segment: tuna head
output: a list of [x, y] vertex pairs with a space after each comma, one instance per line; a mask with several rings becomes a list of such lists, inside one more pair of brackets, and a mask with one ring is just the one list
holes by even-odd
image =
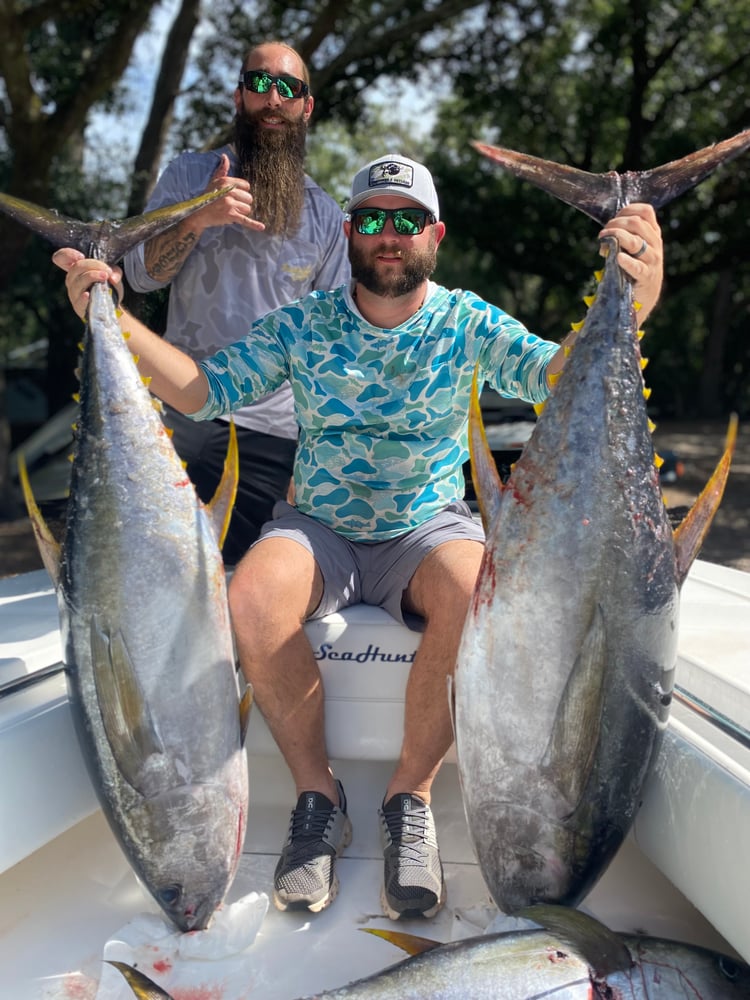
[[[631, 826], [645, 781], [667, 720], [676, 655], [679, 589], [720, 499], [731, 455], [732, 441], [716, 473], [680, 532], [673, 537], [661, 493], [644, 396], [643, 369], [632, 289], [616, 263], [616, 246], [611, 246], [597, 292], [567, 363], [505, 488], [490, 475], [481, 429], [471, 427], [472, 451], [483, 512], [488, 512], [485, 554], [460, 645], [455, 678], [455, 728], [457, 756], [468, 825], [485, 880], [498, 906], [509, 913], [539, 901], [577, 904], [600, 877]], [[556, 186], [557, 164], [547, 174], [536, 160], [532, 179], [550, 191]], [[641, 198], [648, 187], [644, 180], [637, 188]], [[660, 192], [670, 178], [661, 173]]]
[[135, 870], [150, 893], [170, 920], [183, 932], [207, 928], [216, 909], [220, 906], [235, 875], [243, 843], [245, 826], [245, 802], [227, 795], [227, 786], [218, 779], [215, 785], [185, 785], [162, 793], [152, 799], [144, 799], [127, 815], [120, 829], [124, 838], [132, 837], [126, 850]]

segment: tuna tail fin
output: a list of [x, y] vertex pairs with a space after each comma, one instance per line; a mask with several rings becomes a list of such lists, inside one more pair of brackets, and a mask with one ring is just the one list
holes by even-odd
[[478, 365], [474, 371], [469, 416], [469, 444], [472, 478], [485, 532], [489, 533], [489, 527], [497, 515], [502, 497], [503, 486], [488, 443], [482, 419], [478, 383]]
[[0, 192], [0, 209], [16, 221], [42, 236], [56, 248], [72, 247], [88, 255], [93, 255], [112, 266], [132, 248], [170, 228], [194, 212], [231, 191], [234, 185], [229, 185], [219, 190], [200, 195], [195, 198], [123, 220], [84, 222], [64, 216], [55, 211]]
[[734, 413], [730, 418], [725, 443], [725, 450], [708, 482], [685, 518], [674, 533], [678, 586], [682, 585], [692, 564], [700, 549], [721, 501], [728, 476], [735, 447], [738, 429], [738, 417]]
[[746, 151], [750, 146], [750, 128], [728, 139], [651, 170], [633, 172], [596, 174], [515, 151], [476, 142], [472, 143], [475, 148], [518, 178], [529, 182], [586, 214], [601, 224], [605, 224], [625, 205], [636, 201], [649, 203], [657, 210], [707, 177], [718, 167]]
[[217, 542], [220, 549], [223, 545], [229, 525], [238, 487], [239, 473], [239, 464], [236, 428], [234, 422], [230, 420], [229, 442], [221, 479], [213, 497], [208, 504], [208, 513], [217, 538]]
[[584, 958], [598, 979], [613, 973], [630, 969], [634, 963], [630, 951], [619, 936], [597, 920], [579, 910], [553, 904], [534, 904], [514, 914], [535, 922], [559, 938], [561, 942], [571, 948], [575, 954]]
[[28, 475], [25, 459], [21, 452], [18, 459], [18, 473], [28, 514], [32, 525], [43, 564], [57, 589], [60, 578], [60, 559], [61, 549], [60, 545], [54, 537], [42, 515], [33, 495]]
[[104, 960], [110, 965], [117, 969], [123, 975], [135, 996], [139, 1000], [174, 1000], [171, 996], [142, 972], [125, 963], [111, 960]]

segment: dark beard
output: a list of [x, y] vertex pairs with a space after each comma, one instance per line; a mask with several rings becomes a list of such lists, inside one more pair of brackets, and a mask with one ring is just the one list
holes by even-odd
[[369, 291], [380, 296], [394, 298], [410, 293], [418, 287], [434, 272], [437, 261], [437, 247], [433, 231], [427, 248], [402, 251], [404, 265], [400, 272], [392, 275], [384, 275], [378, 272], [375, 266], [369, 263], [369, 259], [380, 250], [387, 249], [387, 244], [381, 244], [366, 253], [363, 249], [356, 247], [350, 236], [349, 245], [349, 258], [351, 266], [352, 277]]
[[245, 113], [236, 114], [234, 124], [234, 143], [238, 158], [242, 177], [248, 180], [253, 198], [253, 216], [265, 224], [265, 232], [282, 236], [293, 235], [299, 229], [304, 199], [304, 166], [307, 125], [303, 119], [288, 122], [287, 127], [277, 130], [264, 128], [259, 123], [259, 117]]

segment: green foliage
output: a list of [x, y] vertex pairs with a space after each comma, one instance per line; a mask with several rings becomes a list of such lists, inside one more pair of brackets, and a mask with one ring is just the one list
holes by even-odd
[[[597, 172], [643, 169], [675, 159], [747, 127], [749, 41], [741, 26], [750, 21], [750, 0], [718, 0], [664, 4], [651, 0], [613, 3], [556, 3], [545, 7], [498, 7], [468, 46], [457, 48], [448, 61], [455, 83], [453, 96], [442, 106], [434, 138], [439, 151], [431, 158], [449, 227], [443, 275], [474, 288], [516, 314], [542, 335], [559, 339], [584, 310], [579, 300], [597, 263], [596, 224], [546, 195], [509, 178], [469, 146], [472, 137]], [[750, 273], [746, 250], [750, 233], [750, 157], [746, 155], [660, 212], [665, 238], [667, 283], [661, 307], [648, 323], [649, 378], [659, 410], [679, 415], [695, 414], [713, 394], [718, 410], [748, 407], [747, 327]], [[717, 273], [728, 269], [732, 275], [731, 305], [713, 330]], [[713, 388], [707, 385], [706, 359], [718, 336], [724, 337], [723, 359]]]
[[[447, 284], [471, 288], [518, 316], [537, 332], [558, 340], [584, 312], [582, 297], [599, 262], [596, 224], [546, 195], [506, 176], [471, 146], [472, 138], [497, 143], [593, 171], [644, 169], [674, 159], [747, 127], [750, 0], [587, 0], [488, 0], [484, 2], [367, 0], [216, 0], [204, 8], [199, 43], [183, 82], [169, 153], [210, 143], [232, 121], [232, 93], [244, 51], [262, 39], [281, 38], [300, 48], [310, 64], [316, 101], [309, 142], [308, 171], [343, 204], [355, 169], [390, 147], [426, 161], [435, 174], [448, 235], [441, 247], [437, 279]], [[750, 319], [750, 154], [662, 211], [668, 274], [662, 304], [649, 322], [646, 341], [654, 405], [662, 413], [694, 415], [713, 397], [718, 408], [750, 412]], [[133, 22], [127, 0], [69, 0], [58, 11], [37, 3], [18, 3], [0, 16], [0, 29], [17, 30], [32, 69], [33, 91], [19, 119], [18, 66], [9, 65], [11, 45], [0, 48], [0, 189], [9, 190], [12, 163], [24, 159], [21, 181], [51, 160], [49, 203], [82, 218], [119, 216], [127, 200], [118, 145], [87, 151], [88, 177], [82, 173], [82, 127], [91, 108], [123, 111], [129, 99], [119, 71], [107, 80], [99, 60], [109, 53], [112, 66], [117, 41]], [[47, 248], [37, 241], [27, 249], [13, 285], [0, 303], [0, 359], [10, 346], [31, 342], [52, 329], [61, 344], [73, 344], [78, 334]], [[433, 94], [434, 128], [426, 135], [424, 94]], [[62, 357], [52, 360], [51, 384], [61, 382]], [[159, 5], [137, 2], [138, 18]], [[158, 325], [163, 301], [150, 320]]]

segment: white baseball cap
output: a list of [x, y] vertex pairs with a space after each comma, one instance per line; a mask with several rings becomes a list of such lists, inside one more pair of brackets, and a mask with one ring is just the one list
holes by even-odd
[[351, 196], [346, 208], [349, 213], [367, 199], [378, 194], [384, 194], [401, 196], [415, 201], [433, 215], [436, 221], [439, 219], [439, 203], [432, 176], [425, 166], [399, 154], [388, 154], [367, 164], [358, 171], [353, 180]]

